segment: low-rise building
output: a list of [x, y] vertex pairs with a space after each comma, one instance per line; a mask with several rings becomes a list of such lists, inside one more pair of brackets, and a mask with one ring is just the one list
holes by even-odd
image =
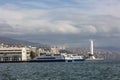
[[0, 61], [26, 61], [30, 59], [30, 52], [31, 50], [29, 48], [25, 47], [0, 47]]
[[51, 47], [51, 52], [50, 50], [51, 54], [58, 54], [59, 52], [59, 51], [58, 47]]

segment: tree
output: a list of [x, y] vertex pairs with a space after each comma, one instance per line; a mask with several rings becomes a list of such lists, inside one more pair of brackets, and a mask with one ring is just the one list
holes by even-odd
[[35, 58], [36, 56], [35, 52], [31, 51], [30, 54], [31, 59]]

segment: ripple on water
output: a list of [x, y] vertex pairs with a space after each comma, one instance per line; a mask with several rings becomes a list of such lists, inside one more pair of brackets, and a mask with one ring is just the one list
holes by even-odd
[[67, 63], [36, 63], [13, 63], [5, 64], [1, 63], [0, 66], [0, 80], [120, 80], [120, 62], [116, 61], [82, 61], [84, 62]]

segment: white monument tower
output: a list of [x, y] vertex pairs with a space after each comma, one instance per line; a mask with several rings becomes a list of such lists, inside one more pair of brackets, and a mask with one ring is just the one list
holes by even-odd
[[90, 56], [89, 54], [90, 59], [95, 59], [94, 55], [92, 54], [94, 54], [93, 49], [93, 40], [90, 40]]

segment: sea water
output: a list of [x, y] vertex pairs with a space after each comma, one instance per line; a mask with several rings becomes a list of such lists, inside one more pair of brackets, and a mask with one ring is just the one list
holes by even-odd
[[61, 62], [45, 63], [0, 63], [0, 80], [120, 80], [120, 61], [82, 61], [80, 62]]

